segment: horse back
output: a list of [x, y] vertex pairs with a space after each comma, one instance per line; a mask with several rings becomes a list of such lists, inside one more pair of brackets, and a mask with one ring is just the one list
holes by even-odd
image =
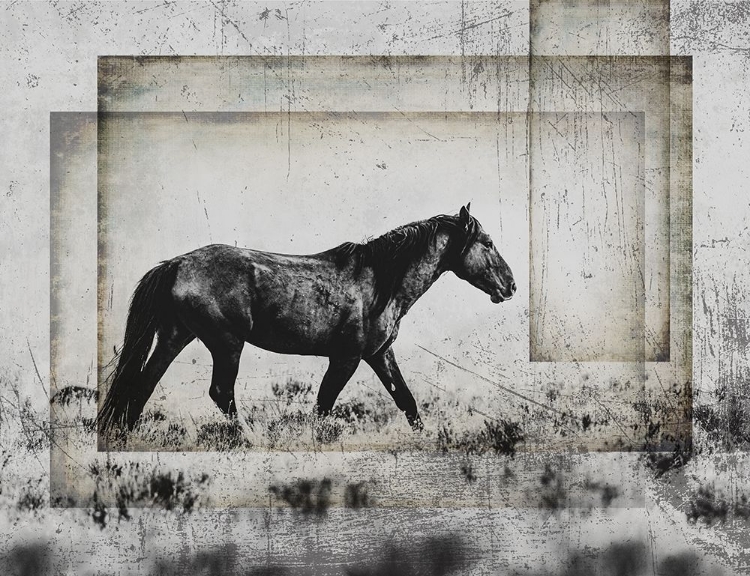
[[173, 291], [176, 306], [185, 324], [202, 340], [228, 333], [247, 342], [275, 352], [298, 354], [330, 355], [332, 351], [365, 345], [364, 313], [367, 284], [347, 270], [339, 267], [335, 261], [322, 255], [301, 256], [276, 254], [222, 245], [211, 245], [181, 256]]

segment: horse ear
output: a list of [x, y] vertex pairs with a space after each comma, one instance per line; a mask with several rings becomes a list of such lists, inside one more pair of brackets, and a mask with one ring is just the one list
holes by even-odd
[[469, 221], [470, 217], [469, 211], [470, 207], [470, 201], [466, 206], [461, 208], [459, 215], [461, 220], [465, 221]]

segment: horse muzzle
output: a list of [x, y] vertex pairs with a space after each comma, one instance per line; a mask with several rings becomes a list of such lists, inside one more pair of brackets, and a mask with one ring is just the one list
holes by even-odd
[[506, 301], [511, 299], [516, 291], [516, 285], [513, 281], [509, 287], [507, 291], [501, 289], [495, 290], [490, 294], [492, 302], [496, 304]]

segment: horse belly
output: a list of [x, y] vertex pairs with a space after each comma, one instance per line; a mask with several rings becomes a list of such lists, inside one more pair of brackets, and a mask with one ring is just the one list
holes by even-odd
[[272, 317], [263, 315], [254, 317], [253, 326], [247, 341], [252, 344], [267, 350], [279, 353], [311, 355], [327, 355], [330, 347], [332, 332], [330, 328], [330, 320], [318, 314], [308, 312], [304, 315], [296, 314], [279, 314]]
[[272, 285], [256, 287], [252, 308], [253, 326], [248, 342], [270, 351], [291, 354], [328, 356], [341, 346], [342, 339], [348, 334], [356, 333], [356, 321], [352, 312], [352, 299], [328, 286], [323, 286], [312, 279], [298, 278], [276, 278]]
[[173, 291], [174, 301], [184, 322], [200, 338], [216, 333], [229, 333], [259, 347], [278, 353], [327, 356], [362, 339], [362, 299], [355, 284], [337, 271], [330, 263], [309, 257], [284, 256], [215, 245], [198, 250], [183, 257]]

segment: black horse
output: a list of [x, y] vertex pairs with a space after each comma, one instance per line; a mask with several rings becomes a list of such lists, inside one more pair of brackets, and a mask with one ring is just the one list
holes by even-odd
[[124, 426], [132, 430], [164, 372], [188, 343], [198, 337], [212, 354], [213, 369], [209, 395], [227, 417], [236, 417], [234, 387], [244, 342], [278, 353], [326, 356], [330, 362], [317, 397], [317, 413], [326, 416], [362, 359], [371, 366], [415, 430], [423, 428], [415, 400], [403, 380], [391, 346], [397, 336], [400, 322], [409, 309], [441, 275], [449, 270], [489, 295], [495, 304], [511, 298], [516, 289], [511, 270], [466, 205], [457, 216], [441, 215], [399, 227], [364, 244], [346, 243], [322, 253], [310, 255], [284, 255], [213, 244], [161, 263], [142, 277], [131, 300], [122, 350], [100, 413], [99, 431]]

